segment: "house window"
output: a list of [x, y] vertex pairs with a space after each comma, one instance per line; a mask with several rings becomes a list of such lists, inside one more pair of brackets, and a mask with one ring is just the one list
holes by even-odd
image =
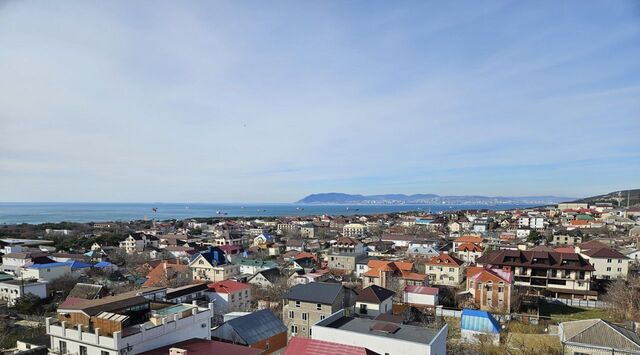
[[611, 271], [611, 267], [607, 267], [607, 270], [608, 272]]
[[622, 259], [618, 259], [618, 263], [622, 263]]
[[300, 306], [300, 301], [295, 301], [295, 307], [299, 308]]
[[101, 355], [109, 355], [109, 352], [107, 351], [101, 351]]
[[617, 268], [617, 271], [620, 272], [622, 271], [622, 268]]
[[611, 263], [612, 261], [612, 259], [607, 259], [607, 263]]
[[65, 341], [59, 341], [59, 349], [61, 354], [63, 354], [67, 353], [67, 345]]
[[295, 314], [294, 315], [294, 311], [289, 311], [289, 319], [293, 319]]
[[322, 305], [320, 304], [316, 304], [316, 310], [322, 310]]
[[449, 268], [449, 272], [454, 272], [454, 268]]
[[327, 317], [325, 315], [321, 315], [320, 318], [320, 320], [323, 320]]
[[80, 345], [79, 348], [79, 354], [82, 355], [87, 355], [87, 347], [85, 346]]
[[298, 329], [297, 326], [298, 325], [291, 325], [291, 333], [293, 334], [297, 334]]
[[302, 320], [307, 320], [308, 318], [308, 314], [306, 313], [302, 313]]

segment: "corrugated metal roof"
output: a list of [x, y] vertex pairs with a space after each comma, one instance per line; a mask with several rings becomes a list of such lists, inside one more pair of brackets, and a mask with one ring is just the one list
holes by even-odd
[[488, 312], [479, 310], [463, 309], [462, 313], [461, 322], [461, 330], [468, 330], [481, 332], [488, 333], [499, 333], [501, 328], [500, 326], [493, 316]]
[[244, 341], [249, 345], [253, 344], [272, 337], [283, 332], [287, 332], [287, 328], [280, 319], [275, 316], [272, 311], [265, 309], [244, 316], [233, 319], [227, 322]]

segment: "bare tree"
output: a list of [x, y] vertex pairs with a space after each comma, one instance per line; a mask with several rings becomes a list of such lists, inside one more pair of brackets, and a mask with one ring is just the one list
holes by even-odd
[[611, 306], [608, 311], [617, 319], [631, 321], [640, 321], [640, 278], [637, 276], [629, 276], [628, 280], [619, 279], [611, 283], [607, 289], [607, 293], [604, 298]]

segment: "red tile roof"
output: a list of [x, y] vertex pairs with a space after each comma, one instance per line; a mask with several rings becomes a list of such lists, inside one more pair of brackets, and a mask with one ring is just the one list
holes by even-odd
[[454, 240], [455, 243], [482, 243], [482, 237], [474, 235], [464, 235]]
[[287, 355], [301, 355], [305, 354], [324, 355], [334, 355], [338, 354], [343, 355], [361, 355], [372, 354], [366, 348], [341, 344], [325, 341], [304, 338], [296, 336], [291, 339], [288, 344], [284, 354]]
[[231, 280], [224, 280], [208, 285], [209, 289], [217, 293], [233, 293], [247, 289], [251, 288], [249, 285], [239, 282]]
[[441, 253], [440, 255], [431, 258], [424, 264], [429, 265], [433, 265], [437, 266], [448, 265], [458, 267], [465, 263], [461, 260], [455, 257], [450, 254]]

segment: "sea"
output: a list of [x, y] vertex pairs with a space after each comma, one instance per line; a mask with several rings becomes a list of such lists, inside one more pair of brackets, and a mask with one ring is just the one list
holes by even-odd
[[162, 220], [175, 219], [225, 217], [247, 217], [251, 218], [266, 217], [326, 215], [363, 215], [395, 212], [420, 211], [435, 213], [449, 210], [480, 209], [503, 210], [532, 207], [531, 205], [426, 205], [410, 204], [392, 205], [349, 205], [337, 204], [331, 205], [279, 203], [258, 204], [224, 203], [30, 203], [0, 202], [0, 224], [19, 224], [23, 223], [32, 224], [66, 222], [78, 222], [82, 223], [91, 222], [126, 221], [150, 219]]

